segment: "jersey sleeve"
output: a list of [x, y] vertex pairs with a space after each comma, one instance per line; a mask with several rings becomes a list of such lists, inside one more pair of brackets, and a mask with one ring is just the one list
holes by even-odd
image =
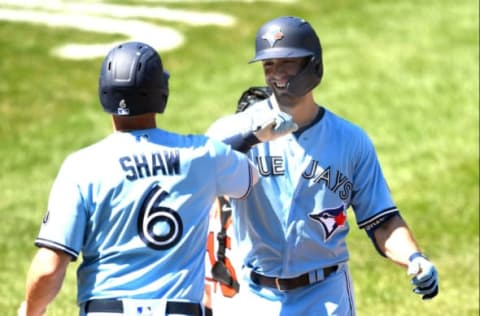
[[86, 211], [83, 205], [78, 182], [80, 177], [81, 170], [80, 166], [75, 166], [73, 159], [69, 157], [63, 163], [51, 189], [48, 202], [48, 209], [43, 219], [39, 234], [34, 243], [39, 247], [46, 247], [51, 249], [60, 250], [72, 256], [75, 261], [81, 250], [83, 241], [86, 222]]
[[216, 140], [212, 140], [216, 149], [217, 154], [216, 161], [216, 184], [218, 195], [221, 196], [226, 195], [233, 198], [241, 199], [247, 196], [251, 190], [258, 177], [256, 169], [250, 162], [247, 156]]
[[233, 139], [240, 135], [244, 135], [251, 131], [251, 120], [250, 116], [244, 113], [238, 113], [222, 117], [215, 121], [207, 130], [206, 135], [214, 139], [219, 140], [223, 142], [228, 142], [229, 139]]
[[[253, 132], [260, 126], [261, 126], [272, 118], [272, 111], [267, 101], [261, 101], [254, 107], [248, 107], [245, 111], [222, 117], [213, 123], [207, 130], [206, 135], [212, 138], [223, 142], [230, 145], [236, 150], [240, 150], [245, 147], [249, 148], [253, 145], [257, 144], [260, 141], [254, 136]], [[246, 152], [247, 150], [242, 151]]]
[[355, 171], [353, 185], [352, 206], [356, 216], [357, 223], [360, 228], [368, 230], [373, 229], [380, 224], [387, 218], [394, 214], [398, 213], [398, 209], [395, 205], [386, 181], [383, 174], [377, 155], [373, 144], [365, 133], [363, 139], [359, 142], [358, 153], [359, 158], [354, 165]]

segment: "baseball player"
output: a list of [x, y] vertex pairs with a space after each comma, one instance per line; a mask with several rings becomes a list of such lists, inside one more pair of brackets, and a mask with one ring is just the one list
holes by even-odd
[[[99, 97], [104, 110], [112, 115], [114, 133], [97, 143], [69, 155], [63, 163], [50, 192], [48, 208], [35, 243], [39, 248], [28, 273], [25, 302], [20, 307], [18, 314], [32, 316], [45, 314], [47, 306], [60, 290], [68, 264], [83, 255], [77, 272], [79, 315], [208, 315], [202, 304], [204, 285], [204, 256], [210, 208], [217, 196], [227, 196], [239, 199], [246, 197], [258, 179], [258, 172], [245, 155], [232, 150], [229, 146], [202, 135], [180, 135], [156, 128], [155, 114], [164, 112], [168, 95], [168, 74], [164, 71], [161, 59], [155, 50], [146, 44], [137, 42], [129, 42], [113, 47], [102, 63], [99, 84]], [[290, 132], [275, 123], [277, 114], [270, 110], [270, 116], [266, 112], [262, 123], [258, 121], [252, 135], [280, 137], [282, 132]]]
[[[413, 291], [424, 299], [431, 299], [438, 294], [438, 275], [435, 266], [421, 251], [392, 198], [378, 160], [374, 146], [364, 130], [335, 114], [314, 100], [313, 90], [321, 81], [323, 74], [322, 51], [319, 39], [309, 23], [299, 17], [277, 17], [261, 26], [256, 35], [256, 54], [252, 61], [262, 63], [266, 83], [273, 92], [271, 97], [255, 104], [241, 113], [220, 119], [211, 126], [207, 134], [229, 143], [233, 128], [243, 129], [244, 116], [255, 116], [266, 109], [279, 110], [291, 114], [299, 127], [293, 134], [267, 142], [251, 141], [243, 148], [258, 167], [261, 178], [249, 196], [244, 199], [232, 199], [234, 233], [238, 244], [231, 247], [243, 255], [243, 270], [240, 278], [240, 292], [231, 302], [230, 310], [241, 311], [246, 315], [356, 315], [351, 276], [348, 267], [349, 254], [346, 241], [351, 221], [356, 221], [357, 226], [365, 231], [380, 254], [406, 269], [414, 287]], [[226, 134], [224, 126], [231, 126]]]

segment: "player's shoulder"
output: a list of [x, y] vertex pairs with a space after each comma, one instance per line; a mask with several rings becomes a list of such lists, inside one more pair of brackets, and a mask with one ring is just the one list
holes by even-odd
[[93, 143], [80, 148], [78, 148], [68, 154], [65, 159], [65, 162], [72, 163], [76, 162], [77, 163], [84, 161], [89, 157], [93, 157], [96, 153], [100, 155], [102, 153], [97, 151], [97, 148], [102, 147], [98, 145], [104, 141], [103, 139]]
[[348, 119], [343, 117], [332, 111], [328, 109], [324, 108], [325, 111], [324, 116], [324, 120], [329, 122], [331, 126], [333, 126], [339, 133], [343, 134], [347, 134], [354, 137], [368, 137], [366, 130], [358, 124]]
[[196, 134], [192, 133], [188, 134], [177, 134], [173, 133], [169, 136], [175, 138], [175, 143], [170, 144], [180, 150], [186, 150], [191, 151], [190, 155], [195, 156], [207, 155], [210, 156], [218, 156], [225, 153], [225, 152], [229, 151], [229, 146], [222, 142], [207, 135], [203, 134]]
[[187, 134], [173, 133], [169, 132], [169, 138], [172, 140], [171, 145], [185, 148], [192, 148], [190, 149], [206, 146], [208, 146], [209, 138], [202, 134], [191, 133]]
[[361, 152], [370, 152], [375, 150], [373, 142], [371, 138], [363, 127], [356, 123], [333, 112], [329, 110], [326, 110], [324, 115], [325, 123], [329, 126], [328, 130], [330, 135], [335, 138], [338, 142], [347, 146], [354, 151]]
[[105, 140], [103, 139], [96, 142], [72, 151], [66, 155], [60, 167], [59, 174], [74, 179], [78, 182], [84, 181], [81, 179], [87, 179], [92, 174], [103, 168], [102, 162], [111, 154], [102, 144]]

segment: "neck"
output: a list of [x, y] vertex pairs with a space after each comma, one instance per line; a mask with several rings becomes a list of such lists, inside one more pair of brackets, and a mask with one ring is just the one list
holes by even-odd
[[295, 98], [294, 102], [289, 102], [289, 105], [283, 105], [279, 102], [279, 108], [283, 111], [291, 115], [300, 128], [309, 125], [317, 116], [320, 107], [315, 103], [312, 92], [309, 93], [299, 98]]
[[156, 128], [155, 113], [146, 113], [141, 115], [131, 116], [124, 116], [112, 115], [112, 119], [113, 129], [116, 131], [125, 132], [135, 130], [142, 130], [147, 129]]

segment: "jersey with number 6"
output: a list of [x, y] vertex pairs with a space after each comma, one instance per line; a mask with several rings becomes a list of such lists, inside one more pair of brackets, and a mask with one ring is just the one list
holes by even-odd
[[203, 136], [184, 136], [157, 129], [151, 129], [124, 133], [116, 132], [98, 143], [71, 154], [64, 162], [56, 178], [49, 197], [48, 210], [35, 243], [40, 246], [64, 251], [76, 259], [82, 252], [83, 260], [78, 269], [78, 302], [82, 303], [93, 298], [158, 298], [179, 299], [200, 302], [203, 296], [205, 247], [208, 228], [209, 211], [216, 197], [222, 195], [242, 198], [251, 190], [253, 176], [246, 156], [232, 150], [222, 143]]

